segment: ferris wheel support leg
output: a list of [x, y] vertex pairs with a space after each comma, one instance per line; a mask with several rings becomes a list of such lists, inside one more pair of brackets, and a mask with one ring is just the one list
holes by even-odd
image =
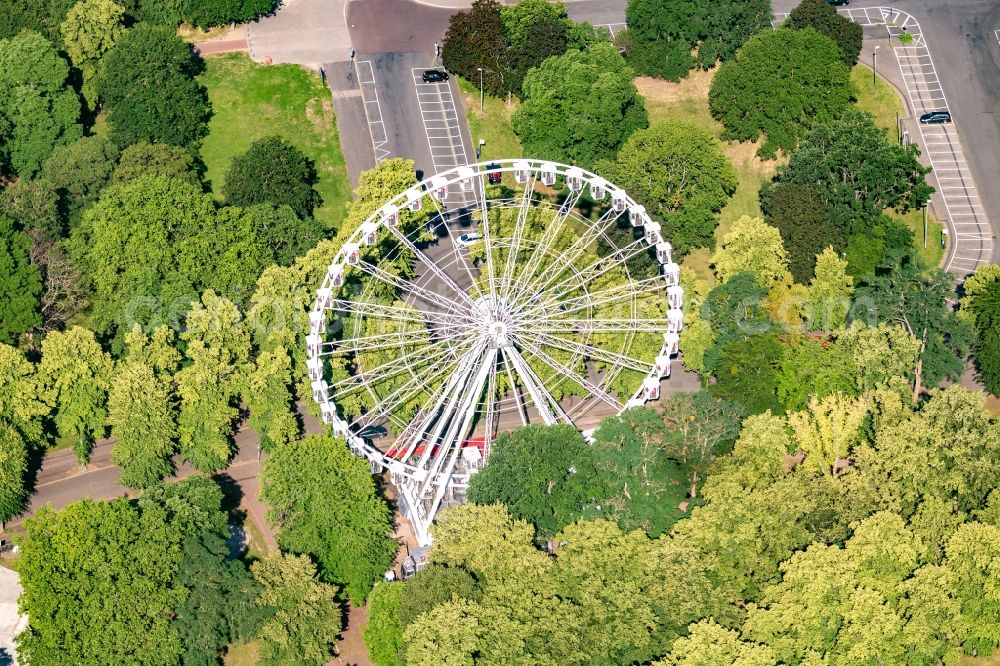
[[482, 393], [496, 359], [497, 350], [495, 348], [488, 351], [485, 360], [479, 370], [464, 405], [465, 413], [460, 428], [457, 422], [453, 424], [449, 439], [455, 442], [445, 470], [438, 478], [440, 479], [429, 513], [431, 520], [436, 515], [448, 486], [451, 481], [451, 476], [462, 449], [461, 442], [470, 429], [475, 415], [478, 398]]
[[561, 421], [568, 422], [567, 418], [551, 396], [541, 388], [542, 383], [536, 379], [534, 374], [518, 351], [513, 347], [507, 347], [505, 351], [537, 408], [543, 420], [546, 425], [553, 425]]

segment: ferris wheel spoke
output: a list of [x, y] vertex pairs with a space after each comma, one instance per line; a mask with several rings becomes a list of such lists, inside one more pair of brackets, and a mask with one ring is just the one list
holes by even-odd
[[375, 405], [371, 411], [359, 419], [365, 425], [370, 425], [392, 413], [395, 409], [411, 400], [418, 392], [425, 389], [429, 379], [439, 375], [448, 365], [455, 363], [456, 358], [449, 354], [437, 359], [434, 364], [421, 369], [425, 371], [413, 373], [412, 377]]
[[411, 367], [411, 361], [417, 356], [426, 354], [428, 358], [425, 362], [431, 360], [456, 354], [456, 347], [461, 347], [464, 343], [460, 342], [456, 344], [449, 340], [445, 340], [416, 348], [369, 370], [360, 370], [347, 378], [331, 383], [330, 390], [336, 390], [340, 395], [348, 394], [354, 390], [360, 388], [374, 377], [383, 380], [405, 371]]
[[524, 338], [520, 338], [520, 343], [535, 357], [550, 367], [558, 373], [584, 387], [595, 396], [613, 408], [619, 411], [623, 405], [601, 388], [542, 351], [541, 348]]
[[501, 287], [501, 294], [504, 299], [509, 298], [511, 282], [516, 264], [520, 251], [523, 234], [534, 190], [537, 180], [537, 173], [533, 171], [528, 183], [519, 202], [518, 212], [511, 244], [505, 263]]
[[412, 281], [405, 280], [391, 273], [366, 262], [359, 262], [358, 267], [366, 273], [386, 283], [410, 294], [416, 295], [425, 301], [444, 309], [450, 315], [469, 318], [467, 312], [460, 309], [457, 303], [425, 288]]
[[405, 447], [403, 454], [398, 458], [403, 462], [407, 462], [414, 453], [420, 443], [431, 445], [436, 445], [447, 420], [439, 418], [440, 412], [448, 400], [455, 392], [468, 374], [475, 360], [474, 348], [460, 359], [447, 381], [442, 383], [436, 391], [432, 393], [426, 402], [428, 407], [421, 410], [414, 426], [401, 433], [397, 440], [400, 444], [400, 448]]
[[527, 425], [528, 421], [525, 407], [522, 401], [518, 384], [515, 379], [510, 360], [505, 353], [503, 359], [505, 370], [517, 408], [518, 413], [521, 419], [523, 425]]
[[[368, 301], [354, 301], [339, 299], [332, 301], [328, 309], [332, 311], [355, 317], [370, 317], [417, 324], [425, 327], [436, 319], [440, 319], [442, 323], [461, 328], [471, 328], [471, 325], [465, 319], [440, 313], [431, 313], [423, 312], [414, 308], [407, 308]], [[430, 323], [423, 315], [432, 319]]]
[[414, 337], [418, 331], [408, 330], [401, 330], [388, 333], [361, 337], [348, 337], [338, 340], [322, 343], [320, 356], [335, 356], [385, 350], [388, 347], [410, 347], [422, 344], [431, 344], [438, 341], [453, 340], [464, 336], [464, 331], [457, 331], [441, 336], [440, 340], [429, 339], [425, 341]]
[[481, 297], [482, 293], [472, 269], [467, 259], [461, 251], [456, 239], [447, 220], [448, 216], [448, 212], [442, 208], [436, 197], [430, 196], [429, 198], [432, 202], [437, 212], [438, 219], [441, 220], [440, 224], [444, 229], [448, 236], [451, 243], [451, 249], [449, 254], [455, 256], [466, 274], [472, 287], [475, 291], [477, 297]]
[[[592, 319], [565, 319], [555, 317], [542, 320], [535, 324], [530, 322], [521, 326], [522, 329], [531, 331], [542, 330], [552, 333], [615, 333], [626, 332], [661, 333], [666, 332], [665, 319], [633, 319], [629, 318], [611, 319], [596, 318]], [[545, 326], [541, 330], [539, 326]]]
[[405, 234], [396, 227], [389, 227], [391, 233], [412, 252], [420, 260], [421, 264], [430, 269], [442, 283], [446, 285], [460, 297], [467, 305], [471, 306], [475, 303], [468, 294], [458, 286], [450, 276], [446, 273], [408, 238]]
[[613, 270], [624, 266], [629, 259], [646, 251], [647, 248], [643, 239], [638, 239], [629, 244], [604, 257], [599, 258], [588, 266], [578, 270], [575, 274], [565, 278], [553, 286], [548, 286], [549, 280], [545, 280], [542, 284], [547, 286], [537, 285], [529, 287], [522, 292], [519, 303], [524, 304], [538, 301], [534, 294], [543, 293], [557, 299], [561, 298], [579, 287], [599, 278]]
[[662, 291], [663, 279], [658, 276], [639, 281], [584, 294], [561, 302], [557, 310], [548, 316], [538, 312], [539, 308], [535, 308], [529, 311], [526, 316], [539, 319], [560, 321], [561, 315], [571, 314], [587, 308], [592, 308], [621, 301], [625, 299], [635, 299]]
[[[529, 258], [528, 262], [521, 274], [523, 284], [534, 284], [534, 274], [542, 264], [543, 259], [547, 257], [551, 248], [559, 237], [565, 221], [580, 199], [583, 190], [581, 188], [572, 199], [567, 198], [556, 212], [554, 219], [547, 224], [538, 245]], [[538, 277], [544, 278], [544, 274]]]
[[518, 350], [513, 346], [508, 346], [504, 350], [521, 381], [535, 405], [544, 422], [549, 426], [558, 422], [570, 423], [568, 419], [557, 402], [545, 389], [544, 384], [523, 358]]
[[490, 230], [489, 217], [489, 212], [486, 197], [486, 191], [481, 181], [482, 175], [480, 173], [480, 182], [479, 195], [477, 195], [477, 203], [479, 207], [481, 218], [481, 222], [480, 226], [483, 232], [483, 239], [485, 247], [487, 274], [487, 282], [490, 294], [495, 295], [497, 294], [496, 274], [494, 270], [494, 261], [491, 238], [493, 235]]
[[525, 333], [523, 337], [543, 346], [549, 346], [569, 352], [579, 354], [592, 360], [613, 364], [619, 364], [627, 368], [646, 373], [652, 370], [653, 364], [648, 364], [628, 356], [586, 344], [562, 338], [543, 332]]

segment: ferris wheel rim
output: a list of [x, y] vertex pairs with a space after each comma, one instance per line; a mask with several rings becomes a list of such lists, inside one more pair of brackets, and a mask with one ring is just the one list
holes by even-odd
[[[323, 299], [332, 292], [331, 282], [335, 267], [356, 266], [361, 270], [368, 269], [388, 282], [394, 281], [379, 271], [378, 267], [366, 264], [358, 258], [352, 261], [349, 255], [362, 245], [364, 234], [385, 229], [422, 259], [420, 264], [425, 266], [467, 307], [475, 307], [482, 302], [480, 279], [472, 277], [472, 268], [455, 242], [455, 238], [447, 223], [443, 223], [452, 241], [452, 250], [455, 260], [447, 265], [462, 264], [459, 268], [473, 278], [469, 289], [462, 289], [448, 276], [447, 271], [441, 270], [436, 261], [428, 260], [426, 255], [391, 222], [391, 217], [394, 213], [398, 216], [400, 208], [427, 199], [431, 201], [441, 216], [445, 213], [445, 202], [437, 193], [457, 185], [467, 191], [472, 191], [481, 201], [483, 218], [480, 222], [488, 244], [490, 240], [490, 227], [487, 215], [485, 176], [493, 172], [518, 174], [527, 171], [530, 175], [530, 182], [524, 182], [525, 188], [521, 197], [511, 199], [522, 201], [522, 207], [527, 207], [537, 182], [544, 176], [553, 180], [560, 177], [567, 179], [576, 178], [579, 184], [573, 191], [576, 195], [571, 205], [569, 197], [564, 203], [565, 213], [562, 218], [563, 222], [573, 211], [585, 189], [592, 188], [596, 182], [605, 188], [604, 200], [610, 196], [614, 200], [623, 202], [616, 215], [611, 217], [614, 223], [623, 213], [630, 215], [637, 211], [647, 222], [642, 225], [645, 229], [651, 221], [643, 208], [623, 190], [594, 173], [575, 167], [543, 160], [520, 160], [509, 159], [490, 161], [455, 167], [436, 174], [397, 194], [375, 211], [351, 234], [330, 263], [314, 302], [310, 317], [311, 325], [310, 338], [318, 335], [311, 323], [317, 320], [324, 321], [327, 311], [336, 311], [342, 314], [356, 312], [358, 307], [370, 309], [366, 316], [395, 316], [406, 322], [405, 309], [391, 306], [352, 303], [350, 299], [339, 298], [329, 303]], [[360, 417], [356, 417], [352, 423], [338, 416], [336, 410], [336, 398], [331, 391], [319, 396], [313, 395], [320, 404], [324, 420], [333, 427], [335, 433], [344, 437], [354, 451], [398, 474], [427, 482], [428, 471], [419, 464], [414, 465], [390, 456], [365, 440], [353, 426], [357, 426]], [[645, 367], [651, 367], [635, 393], [628, 397], [622, 396], [616, 402], [620, 407], [618, 413], [632, 406], [640, 399], [648, 380], [655, 378], [658, 384], [663, 375], [654, 364], [645, 363], [642, 368], [631, 368], [637, 372], [645, 372]], [[562, 345], [579, 350], [579, 345], [551, 333], [538, 332], [538, 337], [533, 337], [529, 346], [537, 352], [542, 346]], [[510, 375], [511, 364], [523, 363], [522, 372], [528, 363], [508, 358], [508, 352], [504, 351], [503, 358], [504, 370], [493, 370], [482, 377], [483, 386], [491, 399], [499, 371], [506, 371]], [[449, 324], [458, 327], [460, 332], [454, 337], [459, 338], [475, 329], [476, 322], [457, 310]], [[443, 305], [441, 296], [420, 287], [417, 280], [400, 280], [407, 283], [406, 292], [408, 297], [414, 293], [421, 293], [424, 297]], [[497, 353], [491, 356], [488, 350], [484, 352], [476, 343], [467, 340], [462, 352], [472, 358], [492, 358], [491, 362], [496, 363]], [[314, 365], [324, 357], [322, 346], [337, 347], [337, 341], [322, 340], [318, 346], [312, 346], [307, 338], [310, 362]], [[539, 303], [531, 304], [530, 294], [523, 289], [515, 297], [520, 305], [527, 301], [528, 315], [540, 313]], [[627, 359], [619, 354], [606, 353], [603, 360], [621, 371], [625, 365], [614, 365]], [[649, 328], [640, 332], [667, 332], [666, 320], [662, 326], [654, 326], [658, 320], [648, 322]], [[548, 251], [533, 253], [530, 262], [544, 262]], [[493, 265], [488, 268], [488, 279], [491, 296], [496, 296], [493, 286]], [[454, 348], [441, 352], [444, 358], [450, 353], [457, 364], [460, 360]], [[645, 241], [645, 233], [632, 244], [646, 245], [645, 252], [651, 244]], [[488, 249], [485, 255], [487, 263], [494, 260], [492, 249]], [[663, 282], [663, 275], [656, 275], [645, 280]], [[597, 385], [597, 391], [590, 390], [591, 395], [600, 399], [601, 388]], [[431, 454], [430, 446], [423, 453], [424, 462]], [[385, 334], [386, 338], [400, 337], [399, 332]], [[586, 298], [580, 297], [585, 302], [577, 310], [587, 309]], [[422, 323], [415, 315], [409, 323]], [[542, 359], [544, 353], [532, 353], [535, 358]], [[543, 233], [543, 242], [549, 231], [550, 223]], [[492, 400], [488, 400], [488, 409], [495, 407]], [[509, 251], [506, 259], [509, 264], [512, 255]], [[480, 296], [473, 296], [470, 292], [474, 289]], [[355, 320], [355, 326], [360, 325], [360, 318]], [[473, 185], [468, 189], [464, 189], [470, 181]], [[540, 342], [543, 338], [549, 341], [544, 345]], [[562, 364], [556, 359], [553, 367]], [[632, 284], [631, 274], [628, 278], [628, 285]], [[366, 424], [372, 424], [375, 419], [369, 419]], [[427, 395], [435, 396], [437, 389]], [[679, 279], [675, 278], [674, 283], [679, 285]], [[417, 375], [411, 366], [411, 374]], [[586, 248], [588, 243], [583, 243], [581, 247]], [[635, 314], [633, 301], [633, 324]], [[553, 231], [553, 238], [559, 233]], [[561, 270], [554, 275], [562, 275]], [[351, 339], [356, 344], [358, 339]], [[429, 348], [438, 343], [431, 343]], [[472, 398], [465, 397], [466, 402]], [[657, 290], [663, 290], [665, 285]], [[594, 356], [587, 357], [596, 360]]]

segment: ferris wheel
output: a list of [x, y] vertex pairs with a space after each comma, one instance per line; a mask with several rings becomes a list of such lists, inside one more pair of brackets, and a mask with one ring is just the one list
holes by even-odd
[[486, 463], [496, 434], [527, 424], [571, 424], [586, 432], [601, 418], [656, 399], [678, 349], [684, 294], [670, 244], [661, 234], [661, 227], [626, 192], [595, 174], [576, 167], [535, 160], [504, 160], [450, 168], [389, 199], [352, 234], [329, 266], [310, 314], [307, 367], [322, 418], [356, 453], [370, 459], [374, 472], [387, 469], [399, 493], [399, 505], [422, 545], [429, 542], [429, 526], [441, 506], [462, 501], [470, 475]]

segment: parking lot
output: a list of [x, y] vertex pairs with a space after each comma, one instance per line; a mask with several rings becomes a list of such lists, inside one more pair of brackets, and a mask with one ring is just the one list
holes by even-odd
[[[426, 68], [412, 68], [411, 73], [418, 103], [422, 123], [435, 173], [473, 162], [473, 156], [469, 154], [462, 132], [463, 121], [455, 101], [457, 96], [454, 82], [450, 80], [433, 83], [423, 83], [422, 75]], [[471, 197], [456, 192], [449, 195], [447, 202], [449, 207], [470, 205], [475, 202]]]

